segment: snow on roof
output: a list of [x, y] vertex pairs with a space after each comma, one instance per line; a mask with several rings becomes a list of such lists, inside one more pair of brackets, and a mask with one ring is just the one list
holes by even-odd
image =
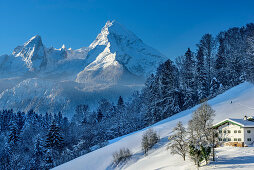
[[223, 125], [225, 123], [230, 122], [234, 124], [236, 124], [242, 127], [253, 127], [254, 129], [254, 121], [247, 120], [241, 119], [227, 118], [229, 119], [226, 119], [220, 122], [216, 123], [213, 127], [217, 127]]

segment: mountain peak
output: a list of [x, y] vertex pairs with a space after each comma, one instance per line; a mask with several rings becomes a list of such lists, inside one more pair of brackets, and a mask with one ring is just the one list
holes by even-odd
[[30, 71], [31, 70], [37, 71], [41, 69], [41, 67], [45, 66], [46, 64], [46, 56], [44, 47], [42, 41], [41, 37], [39, 35], [35, 35], [25, 43], [24, 44], [23, 46], [19, 46], [14, 49], [13, 55], [16, 57], [21, 57], [23, 61], [25, 61], [26, 64]]
[[113, 41], [117, 41], [121, 39], [127, 39], [132, 41], [135, 40], [140, 40], [136, 35], [127, 29], [122, 25], [114, 20], [112, 21], [107, 21], [105, 25], [101, 30], [101, 31], [98, 35], [95, 40], [89, 47], [93, 49], [94, 48], [98, 45], [103, 45], [107, 46], [108, 43]]
[[42, 41], [41, 36], [37, 35], [34, 36], [27, 41], [24, 45], [25, 46], [29, 45], [30, 44], [35, 44], [42, 45]]
[[119, 23], [115, 21], [107, 21], [105, 25], [102, 29], [100, 33], [95, 40], [89, 47], [88, 59], [92, 61], [86, 68], [77, 75], [76, 81], [80, 83], [87, 82], [93, 82], [105, 84], [116, 84], [120, 82], [124, 82], [133, 83], [127, 81], [137, 79], [142, 80], [146, 77], [156, 70], [157, 66], [161, 63], [166, 60], [166, 57], [159, 52], [148, 46], [140, 39], [133, 33], [127, 29]]
[[61, 49], [66, 50], [66, 47], [64, 43], [61, 48]]
[[104, 27], [108, 27], [112, 26], [115, 21], [116, 20], [109, 21], [111, 20], [108, 20], [105, 25]]

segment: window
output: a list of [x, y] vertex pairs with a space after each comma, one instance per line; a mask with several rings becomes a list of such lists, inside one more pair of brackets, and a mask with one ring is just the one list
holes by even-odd
[[219, 130], [219, 133], [222, 133], [222, 130]]
[[238, 133], [241, 133], [241, 130], [238, 130]]
[[234, 138], [234, 141], [237, 141], [237, 138]]
[[226, 133], [226, 130], [224, 130], [224, 133]]
[[223, 141], [226, 141], [226, 138], [223, 138]]
[[247, 133], [251, 133], [251, 130], [247, 130]]
[[231, 131], [229, 130], [226, 132], [231, 133]]
[[247, 141], [251, 141], [251, 138], [247, 138]]
[[238, 141], [241, 141], [241, 138], [238, 138]]
[[237, 130], [234, 130], [234, 133], [237, 133]]
[[231, 141], [231, 138], [228, 138], [228, 141]]
[[222, 141], [222, 138], [219, 138], [219, 141]]

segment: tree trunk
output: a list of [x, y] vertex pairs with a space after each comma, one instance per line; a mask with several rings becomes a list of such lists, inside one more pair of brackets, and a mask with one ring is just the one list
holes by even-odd
[[215, 161], [215, 150], [214, 149], [215, 145], [214, 134], [214, 129], [212, 132], [212, 151], [213, 161]]

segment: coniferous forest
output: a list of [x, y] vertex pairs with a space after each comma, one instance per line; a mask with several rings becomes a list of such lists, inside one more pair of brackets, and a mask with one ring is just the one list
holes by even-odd
[[157, 69], [157, 72], [147, 78], [144, 88], [140, 91], [135, 92], [130, 99], [124, 99], [120, 96], [116, 103], [112, 103], [106, 99], [101, 99], [98, 103], [97, 109], [92, 109], [85, 103], [76, 107], [75, 114], [71, 119], [63, 116], [61, 112], [57, 113], [52, 113], [38, 114], [32, 110], [25, 113], [21, 111], [16, 112], [11, 109], [0, 111], [0, 169], [47, 169], [51, 168], [106, 145], [108, 140], [130, 133], [148, 126], [182, 111], [192, 107], [217, 95], [245, 81], [254, 82], [254, 24], [249, 24], [240, 28], [232, 28], [226, 31], [221, 32], [217, 35], [205, 34], [197, 44], [197, 50], [187, 49], [184, 55], [177, 57], [175, 62], [168, 60], [160, 65]]

